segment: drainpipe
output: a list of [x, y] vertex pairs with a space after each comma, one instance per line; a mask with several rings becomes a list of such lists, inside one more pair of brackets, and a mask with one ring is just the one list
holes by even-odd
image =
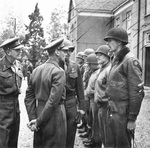
[[138, 0], [138, 28], [137, 41], [137, 57], [139, 60], [139, 51], [140, 37], [140, 22], [141, 8], [141, 0]]

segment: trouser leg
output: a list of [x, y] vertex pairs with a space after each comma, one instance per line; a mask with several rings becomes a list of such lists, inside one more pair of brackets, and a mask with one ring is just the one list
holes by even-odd
[[20, 113], [18, 113], [17, 112], [16, 117], [13, 124], [11, 125], [10, 130], [9, 139], [8, 143], [8, 147], [13, 148], [11, 147], [16, 148], [17, 148], [18, 142], [19, 129], [20, 125]]

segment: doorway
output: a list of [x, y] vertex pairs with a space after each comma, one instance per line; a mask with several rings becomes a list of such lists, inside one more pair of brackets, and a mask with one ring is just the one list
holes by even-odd
[[145, 84], [143, 85], [150, 87], [150, 47], [146, 47], [145, 61]]

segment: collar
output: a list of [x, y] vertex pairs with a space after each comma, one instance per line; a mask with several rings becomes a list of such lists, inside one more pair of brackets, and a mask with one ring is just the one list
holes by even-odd
[[51, 63], [58, 67], [60, 67], [58, 63], [57, 58], [51, 57], [45, 62], [47, 63]]
[[13, 64], [9, 62], [6, 56], [4, 56], [2, 60], [3, 66], [2, 64], [3, 69], [2, 67], [3, 71], [5, 71], [10, 68]]
[[121, 49], [117, 54], [114, 60], [114, 62], [121, 62], [127, 53], [129, 53], [129, 51], [130, 51], [128, 47], [125, 47]]
[[110, 61], [109, 61], [100, 67], [102, 68], [100, 69], [103, 69], [108, 66], [110, 65]]

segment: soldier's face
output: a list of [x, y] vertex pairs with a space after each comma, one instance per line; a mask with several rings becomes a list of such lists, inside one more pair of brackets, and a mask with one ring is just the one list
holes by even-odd
[[84, 60], [80, 58], [76, 58], [76, 62], [79, 64], [83, 64], [84, 62]]
[[63, 50], [65, 58], [66, 59], [70, 59], [71, 53], [71, 51], [69, 50]]
[[108, 39], [106, 42], [106, 44], [111, 48], [109, 49], [113, 52], [116, 52], [119, 46], [119, 42], [117, 40], [113, 39]]
[[107, 60], [108, 62], [108, 57], [101, 53], [97, 53], [96, 56], [99, 64], [102, 65], [106, 63]]
[[65, 56], [63, 51], [61, 49], [59, 52], [59, 58], [63, 61], [65, 61]]
[[12, 49], [10, 50], [10, 54], [11, 58], [19, 60], [21, 60], [22, 56], [22, 49], [21, 48], [19, 49]]

